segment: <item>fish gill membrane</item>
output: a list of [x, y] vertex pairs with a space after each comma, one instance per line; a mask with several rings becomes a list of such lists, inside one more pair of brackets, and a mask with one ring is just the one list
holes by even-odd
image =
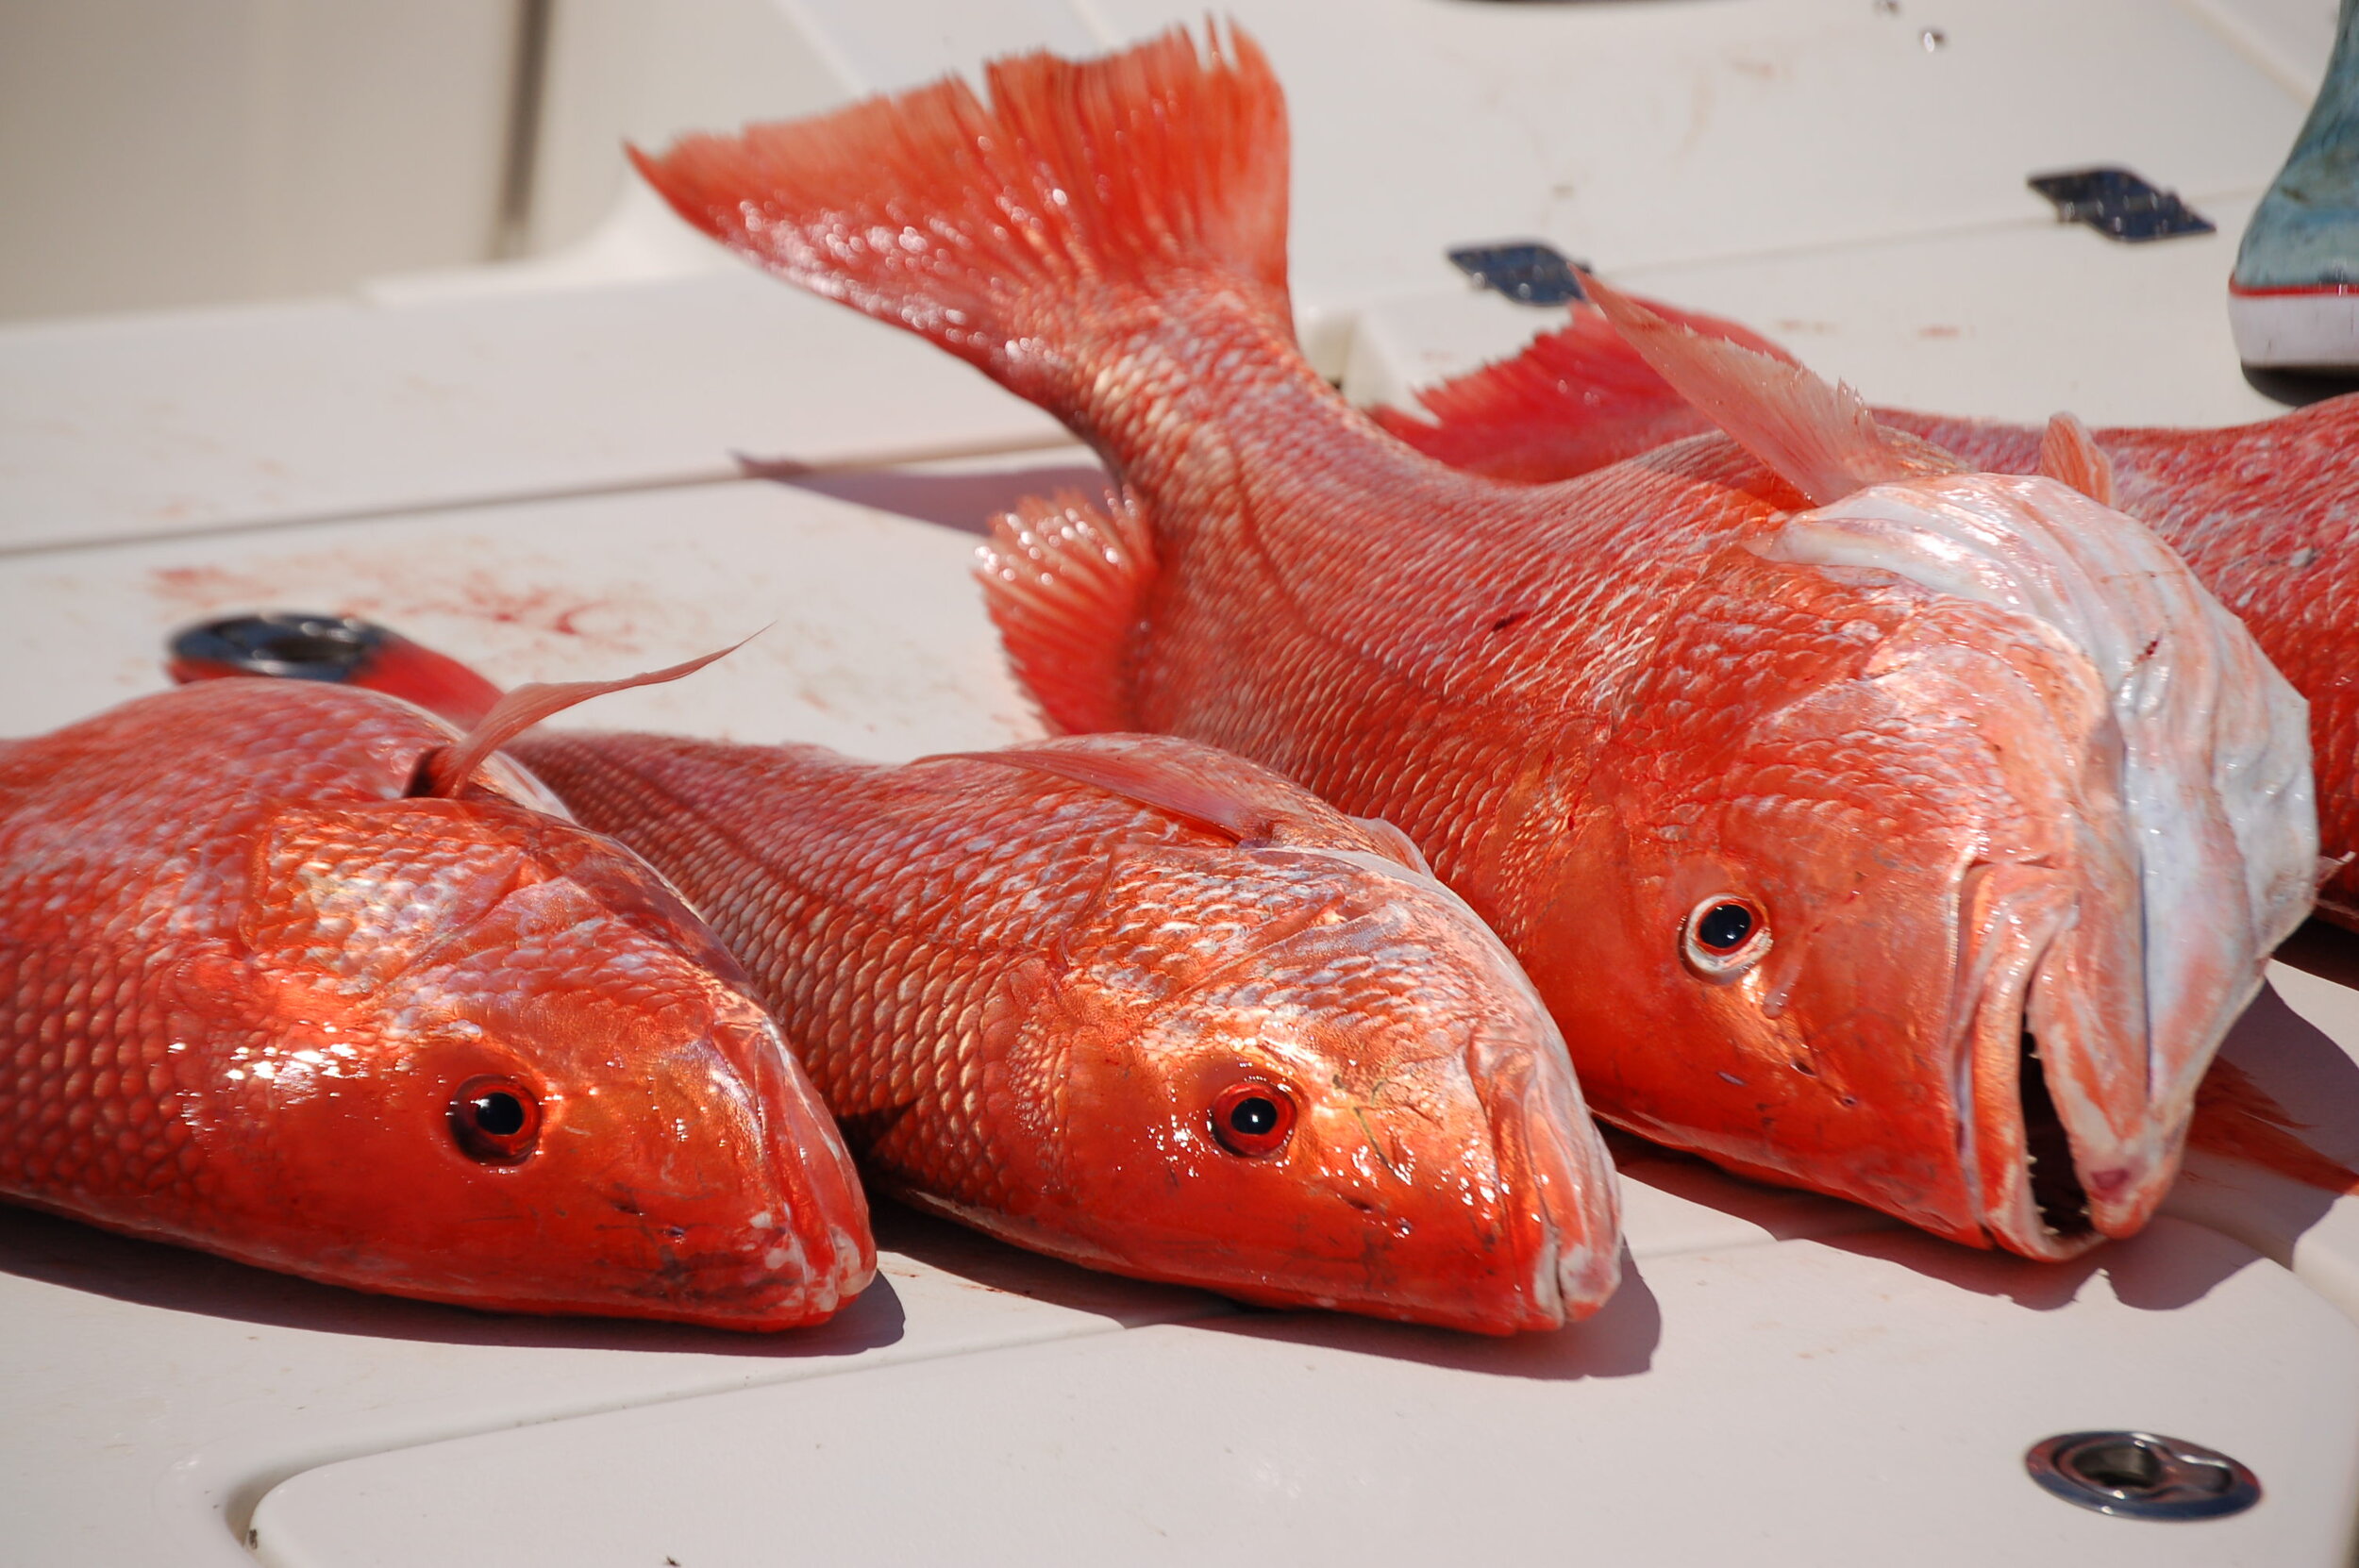
[[[2110, 494], [2110, 475], [2078, 422], [2060, 415], [2042, 449], [2052, 476], [1962, 473], [1945, 452], [1883, 432], [1848, 387], [1830, 387], [1799, 367], [1666, 322], [1602, 284], [1592, 294], [1631, 345], [1693, 402], [1817, 505], [1750, 545], [1763, 558], [1844, 575], [1891, 578], [2001, 612], [2067, 659], [2061, 668], [2025, 648], [2011, 662], [2040, 697], [2004, 735], [2018, 779], [2047, 771], [2049, 793], [2013, 845], [1966, 868], [1960, 885], [1960, 981], [1953, 1037], [1962, 1159], [1991, 1236], [2019, 1253], [2060, 1258], [2142, 1227], [2175, 1179], [2200, 1082], [2227, 1030], [2260, 987], [2268, 955], [2309, 912], [2318, 862], [2307, 705], [2173, 550], [2148, 527], [2092, 496]], [[1776, 384], [1782, 396], [1755, 403], [1726, 389], [1748, 379]], [[1788, 425], [1762, 410], [1799, 404], [1806, 410]], [[1883, 678], [1922, 654], [1897, 650]]]
[[12, 1201], [342, 1286], [497, 1310], [617, 1315], [766, 1331], [824, 1320], [865, 1285], [875, 1267], [863, 1197], [824, 1110], [735, 964], [649, 867], [611, 842], [546, 811], [511, 765], [494, 761], [437, 797], [418, 790], [423, 763], [454, 743], [455, 731], [403, 701], [313, 682], [229, 679], [160, 693], [0, 751], [0, 1192]]
[[[1596, 1311], [1619, 1283], [1618, 1181], [1548, 1011], [1504, 944], [1389, 824], [1346, 817], [1270, 771], [1198, 743], [1163, 736], [1096, 735], [877, 768], [810, 747], [755, 747], [640, 735], [546, 733], [520, 740], [533, 779], [554, 785], [579, 819], [642, 852], [711, 918], [781, 1022], [874, 1180], [901, 1198], [1027, 1247], [1107, 1272], [1204, 1288], [1265, 1306], [1337, 1309], [1490, 1334], [1552, 1329]], [[339, 678], [402, 685], [401, 657], [356, 662]], [[233, 673], [188, 665], [182, 680]]]

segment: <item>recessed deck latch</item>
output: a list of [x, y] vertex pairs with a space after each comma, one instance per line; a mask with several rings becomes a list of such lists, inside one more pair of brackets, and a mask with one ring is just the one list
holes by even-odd
[[1571, 260], [1543, 241], [1518, 241], [1454, 247], [1447, 253], [1447, 259], [1478, 284], [1520, 303], [1540, 308], [1582, 301], [1585, 297], [1575, 270], [1587, 264]]
[[345, 681], [385, 642], [385, 632], [374, 625], [352, 617], [293, 612], [268, 612], [226, 617], [186, 628], [173, 637], [169, 651], [174, 659], [228, 666], [257, 675], [336, 682]]
[[2215, 1518], [2244, 1511], [2261, 1499], [2261, 1488], [2252, 1472], [2234, 1459], [2212, 1449], [2177, 1439], [2138, 1431], [2085, 1431], [2054, 1436], [2033, 1446], [2025, 1455], [2025, 1466], [2034, 1480], [2056, 1496], [2107, 1515], [2157, 1520], [2194, 1520]]
[[2031, 175], [2026, 184], [2054, 204], [2059, 222], [2082, 222], [2118, 242], [2140, 242], [2167, 238], [2214, 232], [2217, 225], [2185, 205], [2176, 192], [2162, 190], [2128, 169], [2103, 166]]

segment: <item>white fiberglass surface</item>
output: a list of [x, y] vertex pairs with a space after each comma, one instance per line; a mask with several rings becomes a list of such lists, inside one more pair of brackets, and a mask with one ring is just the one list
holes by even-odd
[[822, 466], [1055, 444], [1066, 439], [1051, 420], [922, 343], [740, 268], [670, 280], [393, 306], [319, 302], [0, 328], [0, 550], [393, 512], [425, 507], [735, 478], [745, 460]]
[[[253, 1519], [259, 1557], [274, 1568], [420, 1568], [447, 1560], [452, 1541], [497, 1539], [515, 1568], [859, 1560], [1065, 1563], [1276, 1560], [1335, 1563], [1568, 1560], [1637, 1566], [1713, 1562], [2094, 1565], [2334, 1563], [2350, 1546], [2345, 1493], [2359, 1471], [2359, 1341], [2316, 1299], [2223, 1238], [2167, 1220], [2142, 1239], [2064, 1267], [1960, 1250], [1909, 1232], [1675, 1256], [1648, 1262], [1601, 1315], [1577, 1331], [1502, 1342], [1280, 1313], [1185, 1324], [537, 1426], [338, 1464], [293, 1478], [263, 1499]], [[2024, 1479], [2020, 1454], [2041, 1436], [2120, 1423], [2210, 1443], [2278, 1478], [2268, 1504], [2240, 1518], [2176, 1527], [2104, 1517], [2059, 1503]]]

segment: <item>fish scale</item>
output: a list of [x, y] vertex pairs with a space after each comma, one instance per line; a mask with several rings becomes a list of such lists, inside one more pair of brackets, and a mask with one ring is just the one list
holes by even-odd
[[[812, 747], [751, 747], [652, 735], [526, 735], [510, 748], [586, 822], [643, 852], [706, 913], [749, 971], [872, 1176], [896, 1194], [1023, 1244], [1112, 1271], [1204, 1286], [1273, 1305], [1318, 1305], [1494, 1332], [1548, 1326], [1593, 1309], [1612, 1288], [1618, 1253], [1612, 1178], [1551, 1026], [1497, 940], [1375, 827], [1349, 820], [1265, 771], [1165, 737], [1116, 737], [892, 767], [860, 764]], [[1223, 1093], [1260, 1094], [1296, 1109], [1274, 1146], [1247, 1154], [1227, 1147], [1217, 1120]]]
[[[1517, 955], [1552, 1009], [1599, 1113], [1738, 1171], [1863, 1200], [1956, 1240], [2058, 1259], [2141, 1226], [2172, 1179], [2200, 1072], [2306, 900], [2315, 837], [2301, 704], [2177, 557], [2063, 477], [2002, 480], [1878, 430], [1855, 398], [1749, 350], [1695, 345], [1632, 303], [1614, 319], [1659, 372], [1726, 428], [1545, 488], [1462, 475], [1399, 444], [1346, 405], [1297, 352], [1285, 286], [1286, 133], [1282, 95], [1259, 47], [1234, 27], [1201, 43], [1182, 29], [1095, 61], [1029, 54], [988, 67], [989, 100], [956, 80], [731, 136], [690, 136], [637, 166], [683, 217], [785, 278], [926, 338], [1061, 418], [1106, 459], [1122, 493], [1029, 501], [997, 524], [979, 573], [1015, 671], [1061, 730], [1163, 729], [1253, 757], [1350, 811], [1392, 820]], [[2086, 1202], [2033, 1193], [2027, 1154], [2033, 1123], [2068, 1142]], [[2148, 887], [2213, 910], [2205, 927], [2145, 933]], [[2169, 682], [2115, 681], [2099, 664], [2140, 644]]]
[[[2310, 703], [2313, 751], [2319, 763], [2319, 825], [2323, 852], [2338, 858], [2359, 847], [2359, 686], [2345, 677], [2347, 632], [2359, 607], [2359, 396], [2345, 395], [2250, 425], [2215, 429], [2117, 427], [2093, 431], [2093, 445], [2109, 460], [2116, 505], [2158, 530], [2224, 605], [2243, 619], [2271, 661]], [[1578, 309], [1571, 324], [1508, 359], [1417, 393], [1436, 420], [1380, 409], [1382, 425], [1409, 444], [1464, 470], [1532, 484], [1564, 481], [1710, 429], [1709, 419], [1682, 400], [1590, 310]], [[2039, 428], [1881, 407], [1878, 421], [1925, 439], [1979, 469], [2018, 475], [2039, 470], [2044, 436]], [[2359, 862], [2338, 869], [2320, 889], [2321, 913], [2359, 928]], [[1666, 312], [1704, 334], [1783, 353], [1741, 325], [1696, 312]]]
[[[1080, 786], [1038, 786], [986, 763], [940, 763], [926, 779], [830, 758], [814, 748], [752, 749], [653, 738], [589, 742], [534, 735], [510, 748], [589, 823], [623, 836], [711, 913], [725, 941], [741, 955], [828, 1102], [851, 1124], [889, 1115], [892, 1127], [856, 1151], [900, 1187], [965, 1209], [1020, 1209], [1022, 1196], [992, 1147], [988, 1124], [963, 1102], [979, 1084], [984, 1049], [979, 1030], [958, 1023], [983, 1010], [999, 975], [1060, 939], [1083, 908], [1105, 895], [1098, 871], [1120, 850], [1145, 843], [1218, 844], [1218, 837]], [[1173, 942], [1169, 915], [1191, 902], [1173, 891], [1129, 890], [1123, 925], [1107, 934], [1126, 972], [1146, 980], [1193, 968], [1189, 946]], [[1207, 945], [1219, 946], [1223, 921], [1245, 924], [1227, 878], [1212, 883], [1213, 902], [1187, 924]], [[1019, 878], [1032, 896], [1017, 904], [996, 894]], [[873, 818], [904, 816], [900, 832], [878, 834]]]
[[[527, 803], [546, 798], [502, 762], [460, 798], [405, 798], [421, 754], [448, 744], [451, 731], [405, 703], [338, 688], [240, 679], [143, 698], [0, 753], [0, 1197], [357, 1288], [516, 1310], [606, 1312], [758, 1329], [824, 1319], [865, 1283], [874, 1265], [863, 1204], [824, 1113], [728, 959], [642, 861]], [[490, 1164], [459, 1134], [472, 1083], [535, 1109], [530, 1138]]]

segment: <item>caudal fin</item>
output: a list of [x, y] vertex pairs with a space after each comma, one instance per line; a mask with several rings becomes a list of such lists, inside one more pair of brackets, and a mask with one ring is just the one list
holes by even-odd
[[1116, 335], [1134, 330], [1159, 296], [1193, 289], [1249, 295], [1249, 307], [1284, 325], [1288, 146], [1282, 92], [1253, 40], [1234, 27], [1199, 44], [1184, 28], [1104, 58], [1073, 62], [1044, 52], [1000, 60], [987, 67], [988, 103], [956, 78], [804, 121], [753, 125], [736, 136], [690, 135], [658, 157], [631, 150], [640, 172], [689, 221], [783, 277], [932, 341], [1068, 420], [1086, 423], [1085, 396]]

